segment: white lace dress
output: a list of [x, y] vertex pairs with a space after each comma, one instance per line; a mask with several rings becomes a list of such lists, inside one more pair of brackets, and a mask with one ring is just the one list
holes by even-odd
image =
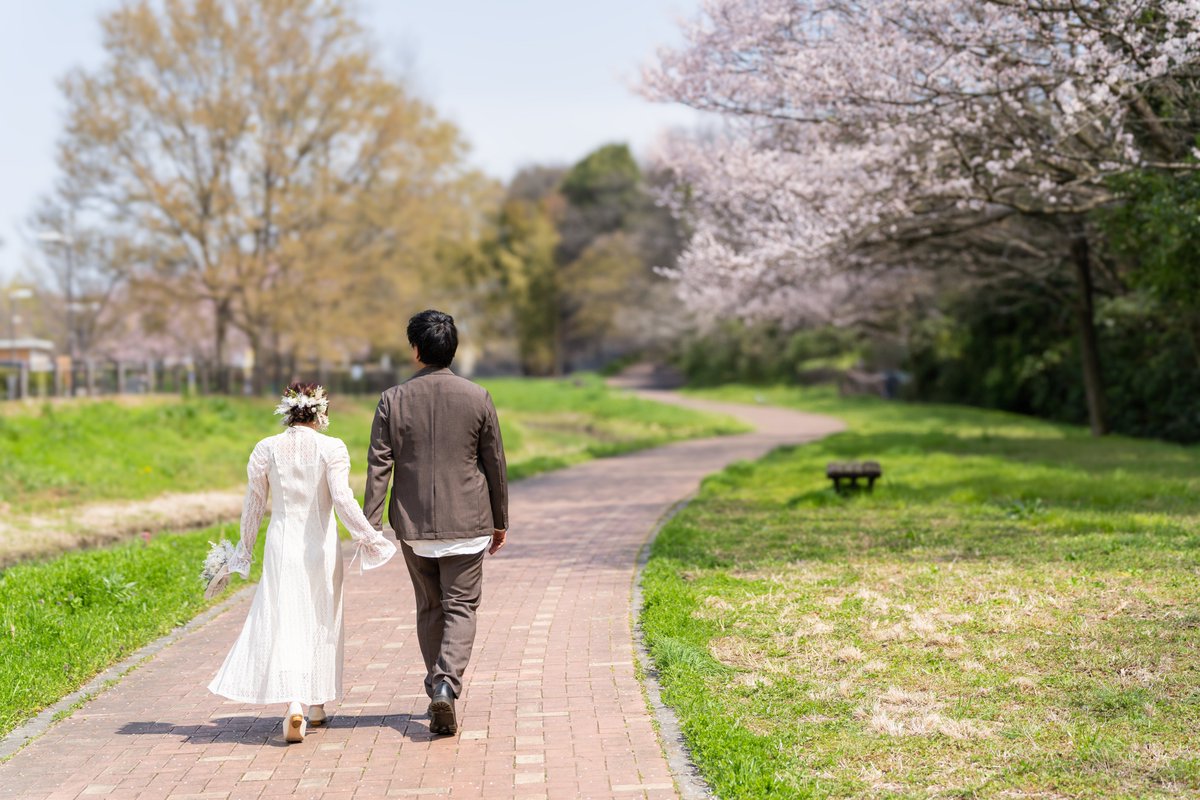
[[343, 660], [343, 566], [333, 509], [350, 531], [365, 570], [382, 565], [395, 553], [396, 546], [368, 524], [348, 485], [350, 459], [344, 442], [298, 425], [258, 443], [249, 459], [247, 492], [241, 519], [241, 537], [231, 569], [248, 578], [258, 531], [271, 496], [271, 520], [267, 529], [262, 576], [241, 634], [208, 688], [214, 693], [242, 703], [269, 704], [297, 701], [317, 705], [341, 696]]

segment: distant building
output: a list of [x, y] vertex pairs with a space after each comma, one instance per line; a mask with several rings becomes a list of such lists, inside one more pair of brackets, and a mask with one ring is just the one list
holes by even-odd
[[18, 367], [23, 366], [31, 372], [51, 372], [54, 368], [54, 361], [55, 349], [54, 343], [48, 340], [25, 338], [23, 339], [0, 339], [0, 364], [12, 367]]
[[54, 390], [49, 373], [55, 373], [55, 364], [54, 345], [50, 340], [28, 339], [0, 339], [0, 397], [15, 399], [30, 397], [31, 376], [36, 376], [35, 386], [39, 395], [44, 396]]

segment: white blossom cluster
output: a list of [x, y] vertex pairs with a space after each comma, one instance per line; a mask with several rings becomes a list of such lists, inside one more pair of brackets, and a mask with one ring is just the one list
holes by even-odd
[[[701, 18], [685, 27], [685, 46], [664, 50], [644, 74], [643, 89], [650, 98], [683, 103], [719, 116], [724, 125], [718, 133], [669, 139], [658, 156], [686, 190], [680, 208], [695, 232], [673, 275], [687, 304], [713, 315], [832, 320], [853, 312], [846, 302], [845, 255], [863, 240], [887, 235], [908, 220], [931, 214], [979, 213], [998, 207], [1032, 215], [1083, 213], [1111, 200], [1110, 177], [1140, 167], [1195, 169], [1195, 163], [1164, 163], [1139, 144], [1162, 134], [1160, 121], [1145, 99], [1146, 90], [1194, 73], [1200, 61], [1200, 0], [884, 0], [707, 0]], [[876, 264], [884, 274], [894, 265]]]

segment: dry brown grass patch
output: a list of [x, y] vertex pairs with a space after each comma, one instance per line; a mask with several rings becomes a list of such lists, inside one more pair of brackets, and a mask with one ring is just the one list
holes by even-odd
[[767, 676], [756, 672], [744, 672], [738, 674], [734, 682], [747, 688], [768, 688], [774, 685], [774, 680]]
[[740, 670], [747, 670], [761, 665], [761, 658], [745, 640], [735, 636], [718, 637], [709, 642], [708, 649], [713, 658], [722, 664]]
[[852, 646], [846, 646], [839, 649], [834, 655], [837, 660], [843, 663], [857, 663], [863, 661], [865, 657], [862, 651], [856, 647]]
[[732, 611], [734, 606], [718, 596], [707, 596], [703, 602], [703, 604], [706, 608], [713, 609], [720, 611]]
[[869, 709], [859, 709], [858, 716], [867, 720], [868, 727], [878, 733], [893, 737], [939, 735], [954, 739], [974, 739], [987, 738], [992, 735], [992, 725], [976, 720], [950, 718], [941, 713], [942, 704], [929, 692], [888, 687], [874, 702]]
[[879, 627], [879, 622], [873, 619], [867, 632], [868, 638], [878, 642], [887, 642], [900, 641], [911, 638], [910, 632], [906, 626], [901, 623], [896, 623], [886, 627]]

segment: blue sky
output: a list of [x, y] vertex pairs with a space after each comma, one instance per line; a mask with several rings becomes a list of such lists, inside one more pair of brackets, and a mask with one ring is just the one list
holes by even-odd
[[[472, 160], [489, 173], [505, 179], [524, 163], [570, 163], [601, 143], [625, 141], [642, 151], [666, 128], [694, 124], [698, 118], [687, 109], [646, 103], [628, 88], [657, 45], [677, 42], [676, 18], [695, 15], [699, 0], [508, 0], [359, 0], [360, 16], [371, 29], [384, 60], [410, 79], [420, 94], [461, 127], [473, 148]], [[50, 190], [55, 177], [54, 150], [62, 119], [56, 80], [74, 66], [95, 66], [103, 61], [98, 16], [120, 0], [0, 0], [0, 239], [0, 276], [24, 272], [33, 256], [19, 229], [38, 196]]]

